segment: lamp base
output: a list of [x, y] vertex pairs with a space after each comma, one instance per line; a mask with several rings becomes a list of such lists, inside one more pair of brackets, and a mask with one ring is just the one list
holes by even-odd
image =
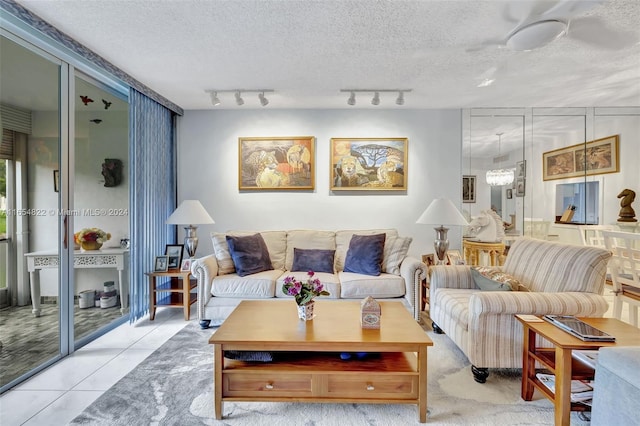
[[448, 250], [449, 244], [447, 237], [447, 231], [450, 229], [443, 227], [445, 226], [441, 226], [433, 229], [436, 231], [436, 238], [434, 242], [434, 247], [436, 255], [438, 259], [438, 264], [446, 264], [445, 257]]
[[190, 225], [184, 227], [186, 234], [184, 241], [185, 247], [190, 258], [195, 258], [195, 253], [197, 249], [198, 243], [198, 238], [196, 232], [197, 227], [193, 226], [194, 225]]

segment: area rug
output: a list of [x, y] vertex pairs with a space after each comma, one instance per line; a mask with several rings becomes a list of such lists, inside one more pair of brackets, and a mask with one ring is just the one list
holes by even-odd
[[[260, 402], [224, 403], [224, 416], [222, 420], [215, 420], [213, 408], [213, 349], [206, 341], [216, 329], [202, 330], [194, 323], [190, 323], [99, 398], [71, 422], [75, 425], [226, 425], [329, 426], [360, 425], [375, 426], [419, 424], [417, 407], [413, 405], [361, 404], [266, 403]], [[537, 393], [534, 401], [527, 402], [520, 399], [520, 370], [492, 370], [486, 384], [478, 384], [473, 379], [468, 361], [447, 336], [427, 332], [435, 344], [428, 351], [428, 424], [437, 425], [550, 425], [554, 424], [552, 403]], [[572, 412], [571, 425], [587, 425], [576, 414]]]

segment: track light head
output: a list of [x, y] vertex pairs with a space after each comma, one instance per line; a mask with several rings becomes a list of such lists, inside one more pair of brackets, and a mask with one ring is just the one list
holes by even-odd
[[353, 92], [350, 92], [350, 95], [348, 99], [347, 104], [352, 106], [356, 104], [356, 99], [355, 92], [351, 91]]
[[240, 91], [236, 91], [235, 94], [236, 103], [238, 106], [242, 106], [244, 103], [244, 101], [242, 97], [241, 98], [241, 93]]
[[259, 94], [258, 97], [262, 106], [264, 107], [268, 105], [269, 104], [269, 100], [265, 97], [264, 92], [263, 92]]
[[380, 99], [379, 92], [376, 91], [371, 101], [372, 105], [379, 105], [380, 101]]
[[400, 106], [403, 105], [404, 105], [404, 92], [400, 91], [399, 93], [398, 91], [398, 96], [395, 103]]
[[211, 100], [213, 106], [217, 106], [221, 103], [218, 97], [217, 96], [217, 92], [210, 92]]

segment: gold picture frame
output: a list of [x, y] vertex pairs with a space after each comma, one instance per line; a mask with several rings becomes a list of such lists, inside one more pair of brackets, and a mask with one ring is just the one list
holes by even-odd
[[451, 265], [462, 265], [464, 264], [464, 260], [459, 250], [448, 250], [447, 252], [448, 264]]
[[239, 155], [238, 184], [239, 190], [313, 190], [315, 182], [315, 136], [294, 136], [290, 137], [239, 137]]
[[614, 135], [580, 144], [573, 145], [568, 147], [550, 151], [543, 153], [543, 181], [567, 178], [619, 172], [619, 135]]
[[332, 191], [346, 190], [351, 191], [373, 190], [378, 191], [407, 191], [407, 176], [408, 138], [332, 138], [330, 142], [330, 180], [330, 187]]

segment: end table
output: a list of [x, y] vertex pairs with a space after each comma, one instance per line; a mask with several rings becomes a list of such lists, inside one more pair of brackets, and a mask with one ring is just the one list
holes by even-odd
[[[145, 274], [149, 277], [149, 302], [150, 320], [154, 320], [157, 306], [178, 307], [183, 308], [185, 320], [189, 321], [190, 315], [190, 306], [197, 301], [197, 292], [190, 291], [197, 287], [197, 282], [194, 278], [192, 281], [190, 271], [181, 271], [177, 269], [164, 272], [149, 272]], [[157, 285], [157, 278], [171, 278], [168, 282]]]

